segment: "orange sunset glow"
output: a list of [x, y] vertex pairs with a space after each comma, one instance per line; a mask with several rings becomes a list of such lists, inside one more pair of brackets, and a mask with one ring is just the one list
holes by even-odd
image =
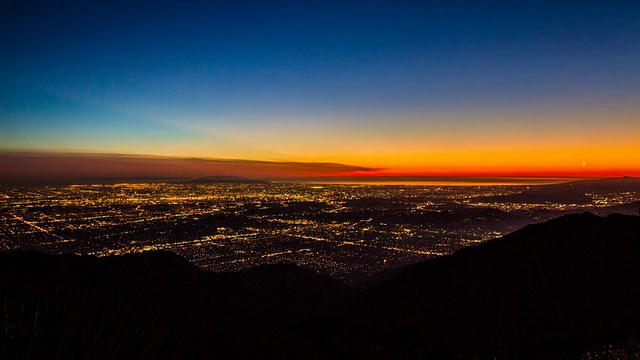
[[[0, 153], [6, 155], [4, 174], [14, 169], [39, 176], [64, 176], [60, 156], [119, 155], [97, 165], [70, 166], [69, 172], [78, 176], [153, 176], [230, 175], [273, 179], [340, 176], [365, 177], [412, 176], [602, 177], [640, 174], [640, 76], [637, 25], [631, 16], [612, 8], [602, 9], [603, 17], [587, 8], [581, 15], [590, 21], [572, 21], [574, 12], [558, 6], [526, 16], [514, 7], [495, 7], [496, 13], [444, 8], [388, 9], [383, 5], [360, 25], [339, 21], [329, 26], [305, 11], [292, 18], [283, 7], [258, 31], [256, 21], [246, 22], [242, 12], [231, 12], [238, 23], [223, 36], [201, 19], [174, 27], [172, 39], [161, 35], [164, 23], [149, 19], [145, 27], [158, 30], [141, 32], [115, 20], [120, 16], [105, 7], [114, 24], [86, 13], [88, 23], [105, 24], [79, 33], [72, 27], [61, 27], [52, 33], [44, 18], [12, 24], [19, 56], [6, 58], [4, 84], [13, 91], [0, 98]], [[10, 161], [17, 152], [56, 157], [52, 164], [27, 171]], [[145, 163], [162, 165], [131, 166], [127, 156], [146, 158]], [[183, 159], [218, 160], [218, 165], [187, 164]], [[149, 60], [138, 44], [147, 44], [154, 54]], [[340, 165], [339, 172], [319, 165], [328, 163]], [[318, 21], [317, 29], [334, 29], [318, 33], [308, 25]], [[67, 45], [50, 49], [52, 39]], [[138, 33], [137, 41], [121, 34]], [[95, 48], [96, 42], [112, 45]], [[566, 26], [548, 27], [549, 22]], [[465, 22], [463, 13], [474, 19]]]

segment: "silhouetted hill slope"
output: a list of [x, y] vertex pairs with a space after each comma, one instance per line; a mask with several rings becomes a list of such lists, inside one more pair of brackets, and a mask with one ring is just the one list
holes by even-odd
[[572, 204], [590, 204], [593, 200], [591, 193], [640, 192], [640, 178], [630, 177], [620, 177], [618, 178], [610, 178], [591, 180], [582, 180], [557, 184], [533, 186], [523, 192], [514, 194], [493, 196], [477, 198], [476, 201], [522, 203], [539, 203], [552, 202]]
[[128, 256], [100, 258], [65, 254], [50, 255], [34, 252], [19, 251], [0, 255], [0, 296], [5, 316], [0, 317], [0, 328], [4, 330], [0, 337], [0, 358], [88, 358], [95, 359], [132, 358], [208, 358], [249, 357], [251, 349], [276, 336], [293, 323], [322, 309], [347, 293], [347, 288], [336, 280], [293, 265], [264, 266], [235, 273], [206, 273], [175, 254], [166, 252], [151, 252]]
[[[53, 255], [23, 251], [0, 254], [0, 358], [96, 359], [163, 358], [281, 358], [332, 359], [337, 358], [426, 359], [493, 357], [512, 358], [565, 358], [584, 354], [631, 354], [637, 349], [640, 330], [640, 217], [613, 214], [605, 218], [584, 212], [529, 226], [504, 237], [461, 250], [449, 256], [409, 266], [396, 275], [352, 296], [342, 283], [294, 265], [268, 265], [233, 273], [207, 273], [171, 252], [153, 252], [117, 257], [98, 258], [65, 254]], [[618, 349], [600, 345], [617, 343]]]
[[[434, 353], [434, 346], [447, 346], [460, 356], [471, 357], [487, 354], [498, 354], [509, 358], [553, 351], [564, 351], [573, 346], [594, 344], [601, 340], [638, 330], [640, 315], [640, 216], [613, 215], [603, 218], [587, 213], [566, 216], [540, 224], [530, 225], [511, 234], [474, 247], [464, 248], [449, 256], [410, 266], [399, 274], [360, 293], [326, 318], [300, 324], [301, 336], [324, 338], [317, 348], [327, 350], [326, 344], [342, 343], [341, 333], [358, 334], [353, 342], [362, 348], [347, 351], [364, 353], [365, 357], [422, 358]], [[327, 330], [319, 333], [312, 330], [323, 327]], [[436, 354], [448, 354], [441, 347]]]
[[608, 215], [606, 214], [616, 213], [628, 215], [640, 215], [640, 201], [630, 203], [601, 208], [597, 208], [593, 209], [593, 212], [598, 215], [603, 216]]
[[599, 191], [640, 191], [640, 178], [626, 176], [620, 177], [597, 179], [573, 181], [573, 182], [548, 185], [552, 188], [560, 189], [567, 185], [569, 185], [575, 189], [582, 191], [596, 190]]

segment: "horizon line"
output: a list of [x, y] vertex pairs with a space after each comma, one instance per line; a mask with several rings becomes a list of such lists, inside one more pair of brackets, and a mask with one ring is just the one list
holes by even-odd
[[400, 182], [412, 184], [419, 182], [471, 182], [476, 183], [499, 182], [531, 183], [571, 181], [575, 180], [620, 177], [640, 177], [640, 170], [632, 169], [598, 169], [524, 168], [509, 168], [491, 167], [468, 169], [461, 168], [439, 169], [428, 169], [413, 171], [381, 167], [368, 167], [331, 162], [284, 161], [150, 155], [115, 153], [67, 151], [54, 151], [5, 149], [0, 151], [0, 183], [13, 183], [51, 180], [55, 182], [93, 179], [136, 178], [191, 179], [213, 176], [235, 176], [250, 179], [257, 179], [277, 182], [360, 183], [381, 183]]

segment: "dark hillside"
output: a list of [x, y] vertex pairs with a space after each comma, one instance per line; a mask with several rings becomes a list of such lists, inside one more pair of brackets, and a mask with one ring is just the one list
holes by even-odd
[[219, 357], [251, 356], [249, 349], [262, 345], [299, 319], [312, 315], [347, 294], [348, 290], [343, 284], [329, 277], [292, 265], [263, 266], [236, 273], [210, 273], [203, 271], [177, 255], [166, 252], [151, 252], [127, 256], [99, 258], [66, 254], [50, 255], [34, 252], [19, 251], [0, 255], [0, 294], [4, 315], [0, 319], [0, 328], [4, 330], [0, 337], [0, 358], [88, 358], [92, 359], [139, 358], [209, 358], [213, 352]]
[[207, 273], [171, 252], [153, 252], [117, 257], [99, 258], [66, 254], [54, 255], [22, 251], [0, 254], [0, 298], [3, 314], [0, 318], [0, 358], [112, 359], [117, 358], [363, 358], [399, 359], [414, 358], [573, 358], [586, 354], [630, 354], [637, 353], [640, 313], [640, 217], [616, 214], [603, 217], [584, 212], [525, 227], [511, 234], [474, 247], [465, 248], [449, 256], [409, 266], [392, 277], [353, 295], [342, 282], [293, 265], [269, 265], [233, 273]]
[[[565, 216], [545, 223], [528, 226], [511, 234], [475, 247], [465, 248], [449, 256], [411, 266], [394, 277], [365, 290], [341, 308], [334, 317], [357, 329], [365, 341], [399, 357], [405, 357], [407, 349], [415, 349], [422, 343], [445, 343], [458, 354], [465, 357], [483, 354], [530, 355], [581, 344], [591, 344], [615, 335], [637, 330], [640, 315], [640, 217], [613, 215], [604, 218], [588, 213]], [[405, 332], [407, 328], [413, 329], [412, 338], [397, 338], [394, 334]]]

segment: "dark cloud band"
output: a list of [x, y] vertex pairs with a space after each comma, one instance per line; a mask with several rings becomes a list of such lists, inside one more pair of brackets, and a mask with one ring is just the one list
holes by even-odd
[[0, 152], [0, 181], [5, 183], [64, 182], [95, 178], [125, 178], [154, 179], [189, 178], [209, 176], [233, 176], [270, 179], [297, 177], [337, 175], [358, 172], [372, 172], [380, 169], [362, 167], [335, 163], [291, 162], [259, 161], [252, 160], [224, 159], [186, 158], [112, 154], [66, 153], [26, 152]]

